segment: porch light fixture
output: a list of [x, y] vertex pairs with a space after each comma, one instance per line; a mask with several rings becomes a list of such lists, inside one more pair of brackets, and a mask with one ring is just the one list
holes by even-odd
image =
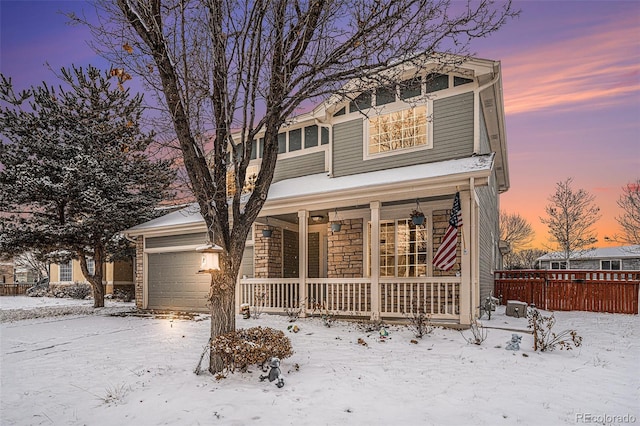
[[[269, 228], [262, 230], [262, 236], [266, 238], [270, 238], [272, 235], [272, 230]], [[266, 226], [270, 226], [268, 224], [268, 216], [266, 219]]]
[[331, 228], [332, 232], [339, 232], [341, 229], [341, 224], [338, 215], [337, 209], [336, 207], [335, 212], [334, 220], [331, 224]]
[[321, 215], [312, 215], [311, 218], [313, 222], [317, 223], [323, 220], [324, 217]]
[[413, 224], [417, 226], [421, 226], [424, 222], [425, 218], [424, 214], [421, 210], [419, 205], [419, 201], [420, 200], [416, 199], [416, 209], [413, 210], [410, 215]]
[[213, 271], [220, 271], [219, 262], [219, 255], [223, 250], [223, 248], [214, 244], [209, 243], [202, 246], [196, 247], [196, 252], [201, 253], [201, 257], [200, 268], [198, 272], [200, 274], [205, 273], [209, 273]]

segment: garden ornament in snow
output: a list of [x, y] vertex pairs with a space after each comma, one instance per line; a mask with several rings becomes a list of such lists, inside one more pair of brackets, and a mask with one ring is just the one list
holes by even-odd
[[389, 335], [388, 330], [387, 332], [386, 328], [382, 327], [379, 332], [380, 334], [380, 340], [383, 341], [387, 339]]
[[511, 350], [515, 351], [519, 350], [519, 346], [522, 338], [522, 336], [516, 334], [512, 334], [512, 338], [511, 339], [508, 343], [505, 349], [507, 350]]
[[272, 357], [269, 362], [270, 370], [268, 375], [260, 375], [260, 381], [263, 381], [269, 378], [269, 382], [276, 382], [275, 385], [279, 388], [284, 387], [284, 380], [280, 368], [280, 359], [276, 357]]

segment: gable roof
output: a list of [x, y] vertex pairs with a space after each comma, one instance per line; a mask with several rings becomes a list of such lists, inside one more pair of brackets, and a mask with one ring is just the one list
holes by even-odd
[[[596, 248], [582, 252], [572, 254], [570, 257], [571, 260], [582, 260], [605, 259], [625, 259], [640, 258], [640, 245], [632, 245], [630, 246], [622, 246], [614, 247]], [[536, 259], [536, 261], [541, 261], [564, 260], [564, 254], [560, 252], [553, 252], [544, 255]]]

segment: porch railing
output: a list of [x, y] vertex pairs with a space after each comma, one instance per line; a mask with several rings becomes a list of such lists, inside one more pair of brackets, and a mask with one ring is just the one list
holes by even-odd
[[[277, 278], [261, 279], [246, 278], [239, 281], [239, 304], [260, 305], [265, 312], [284, 313], [288, 309], [300, 309], [308, 315], [325, 312], [343, 316], [371, 316], [374, 304], [371, 280], [367, 278], [328, 279], [310, 278], [306, 280], [306, 297], [301, 301], [300, 283], [298, 278], [282, 279]], [[458, 320], [460, 312], [460, 293], [461, 277], [422, 277], [420, 278], [384, 278], [380, 280], [378, 292], [379, 317], [401, 318], [419, 309], [430, 315], [434, 319]]]

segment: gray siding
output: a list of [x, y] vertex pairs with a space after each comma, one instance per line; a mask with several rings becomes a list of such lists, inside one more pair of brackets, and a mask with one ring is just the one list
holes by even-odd
[[254, 278], [254, 246], [246, 246], [243, 255], [240, 272], [240, 277], [245, 276], [249, 278]]
[[145, 248], [155, 248], [179, 246], [201, 244], [205, 244], [207, 240], [207, 236], [206, 233], [194, 233], [190, 234], [186, 234], [167, 236], [145, 238]]
[[498, 248], [499, 238], [499, 215], [496, 182], [495, 175], [490, 180], [490, 186], [477, 188], [477, 193], [479, 201], [479, 268], [480, 304], [493, 291], [494, 283], [494, 269], [498, 263], [496, 257], [501, 255]]
[[462, 94], [434, 101], [433, 112], [433, 149], [409, 152], [376, 159], [363, 160], [363, 117], [351, 121], [334, 125], [333, 154], [334, 177], [336, 177], [425, 163], [434, 162], [470, 156], [473, 152], [474, 112], [474, 96], [472, 92]]
[[283, 180], [308, 175], [316, 174], [326, 172], [327, 168], [325, 164], [325, 151], [319, 151], [310, 154], [284, 159], [278, 159], [274, 173], [273, 183]]

